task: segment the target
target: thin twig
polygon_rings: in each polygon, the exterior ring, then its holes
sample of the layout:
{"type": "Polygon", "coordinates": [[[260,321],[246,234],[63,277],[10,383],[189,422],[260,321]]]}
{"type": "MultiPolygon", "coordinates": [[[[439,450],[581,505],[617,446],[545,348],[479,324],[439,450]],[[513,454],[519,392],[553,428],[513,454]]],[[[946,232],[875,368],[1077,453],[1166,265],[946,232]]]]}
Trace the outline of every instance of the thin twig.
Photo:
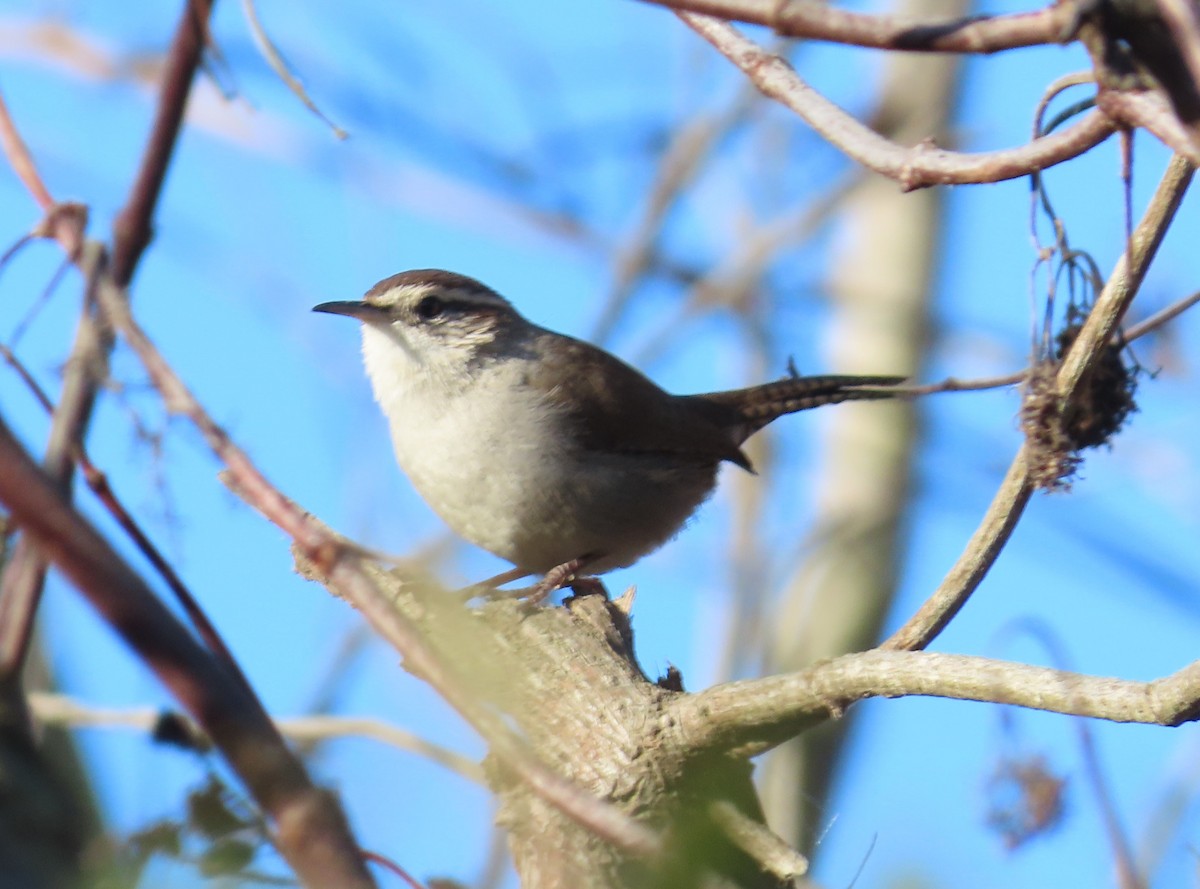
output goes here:
{"type": "Polygon", "coordinates": [[[1131,342],[1163,326],[1188,309],[1200,302],[1200,291],[1196,292],[1157,312],[1127,329],[1121,336],[1121,342],[1131,342]]]}
{"type": "Polygon", "coordinates": [[[0,93],[0,148],[8,159],[11,167],[44,212],[48,213],[55,204],[38,171],[28,148],[16,127],[9,113],[6,102],[0,93]]]}
{"type": "MultiPolygon", "coordinates": [[[[445,747],[428,741],[413,733],[378,719],[323,715],[296,717],[273,717],[273,721],[282,735],[294,741],[314,741],[357,737],[376,741],[425,757],[474,783],[483,784],[483,771],[478,762],[445,747]]],[[[29,694],[30,709],[40,723],[72,728],[115,727],[132,729],[150,734],[161,721],[162,711],[148,708],[116,709],[88,705],[66,695],[35,691],[29,694]]]]}
{"type": "Polygon", "coordinates": [[[349,134],[329,118],[316,104],[307,93],[300,81],[269,37],[258,16],[254,0],[243,0],[243,8],[253,38],[270,66],[289,89],[311,113],[328,126],[337,139],[342,140],[348,138],[349,134]]]}
{"type": "MultiPolygon", "coordinates": [[[[53,416],[43,463],[46,472],[63,493],[69,496],[74,466],[72,454],[80,441],[94,409],[100,382],[107,373],[107,359],[112,343],[111,331],[96,322],[93,306],[89,297],[82,308],[74,342],[67,363],[59,408],[53,416]]],[[[18,541],[0,579],[0,678],[10,679],[20,675],[31,643],[34,623],[44,587],[47,563],[35,546],[23,536],[18,541]]],[[[102,270],[103,253],[97,244],[84,251],[80,261],[89,293],[102,270]]]]}
{"type": "MultiPolygon", "coordinates": [[[[15,349],[20,342],[44,307],[48,303],[54,292],[64,279],[68,271],[73,268],[71,258],[64,258],[54,271],[37,298],[31,304],[13,328],[9,343],[10,347],[15,349]]],[[[32,239],[33,235],[27,236],[32,239]]]]}
{"type": "MultiPolygon", "coordinates": [[[[891,387],[898,396],[915,397],[946,392],[958,392],[979,391],[1013,386],[1022,383],[1028,376],[1027,369],[1012,374],[963,380],[953,377],[926,384],[891,387]]],[[[1118,347],[1131,343],[1157,330],[1200,302],[1200,290],[1183,298],[1124,330],[1116,332],[1109,341],[1112,345],[1118,347]]]]}

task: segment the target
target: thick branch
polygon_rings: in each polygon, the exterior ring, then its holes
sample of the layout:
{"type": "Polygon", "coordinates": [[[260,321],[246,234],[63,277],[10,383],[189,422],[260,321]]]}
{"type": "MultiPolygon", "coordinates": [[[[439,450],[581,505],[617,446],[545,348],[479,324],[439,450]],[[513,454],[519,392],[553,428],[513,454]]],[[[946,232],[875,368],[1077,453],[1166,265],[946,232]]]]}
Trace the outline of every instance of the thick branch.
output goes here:
{"type": "Polygon", "coordinates": [[[1174,726],[1200,717],[1200,660],[1167,677],[1147,682],[1084,675],[1067,671],[963,655],[875,650],[836,658],[798,672],[764,679],[730,682],[671,702],[671,716],[679,720],[689,744],[698,753],[721,751],[753,756],[774,746],[814,722],[837,716],[853,702],[874,697],[927,696],[1008,704],[1052,712],[1124,722],[1174,726]]]}
{"type": "Polygon", "coordinates": [[[1200,165],[1200,150],[1190,131],[1183,126],[1163,94],[1156,92],[1145,92],[1102,90],[1097,97],[1097,106],[1110,120],[1131,128],[1143,128],[1151,133],[1173,151],[1185,157],[1194,164],[1200,165]]]}

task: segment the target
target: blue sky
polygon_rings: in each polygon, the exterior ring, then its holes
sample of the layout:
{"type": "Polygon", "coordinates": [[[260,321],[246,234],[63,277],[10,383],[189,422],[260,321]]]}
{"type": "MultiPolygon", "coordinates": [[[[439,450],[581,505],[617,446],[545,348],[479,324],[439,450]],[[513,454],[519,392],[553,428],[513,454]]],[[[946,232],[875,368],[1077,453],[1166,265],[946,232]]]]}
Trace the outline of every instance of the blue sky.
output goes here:
{"type": "MultiPolygon", "coordinates": [[[[646,134],[664,133],[706,108],[723,108],[739,86],[734,72],[666,11],[612,0],[492,7],[461,0],[414,12],[360,1],[329,7],[259,5],[262,20],[325,111],[353,134],[339,143],[282,88],[252,45],[238,3],[220,4],[214,29],[240,92],[233,102],[201,83],[133,293],[138,317],[189,384],[283,491],[338,529],[393,553],[446,544],[445,531],[396,470],[361,370],[354,325],[308,311],[316,302],[355,298],[379,278],[408,267],[446,267],[485,279],[541,324],[585,337],[594,327],[613,280],[609,253],[537,223],[518,204],[577,208],[606,244],[630,232],[655,159],[646,134]],[[508,190],[495,188],[494,157],[526,166],[508,190]]],[[[1144,680],[1162,675],[1195,658],[1200,574],[1194,354],[1200,327],[1185,315],[1166,342],[1137,348],[1141,362],[1164,371],[1139,390],[1141,411],[1111,449],[1090,454],[1072,494],[1037,497],[993,573],[935,648],[1048,663],[1044,649],[1003,629],[1026,619],[1051,625],[1077,669],[1144,680]]],[[[982,826],[987,775],[1010,741],[993,706],[914,699],[865,704],[847,781],[838,792],[818,875],[827,886],[847,885],[865,857],[857,887],[888,887],[907,877],[950,887],[1101,885],[1111,882],[1111,858],[1081,769],[1074,725],[1064,717],[1016,713],[1018,740],[1070,777],[1067,819],[1057,832],[1012,855],[982,826]]],[[[302,713],[358,615],[293,573],[286,540],[226,491],[198,434],[163,414],[132,355],[119,349],[112,374],[124,387],[102,403],[89,449],[204,602],[273,713],[302,713]],[[129,409],[164,435],[161,457],[130,431],[129,409]]],[[[173,5],[0,3],[0,87],[55,196],[88,202],[100,236],[122,203],[146,132],[153,92],[135,80],[94,73],[163,52],[174,21],[173,5]],[[89,52],[49,58],[46,22],[79,39],[89,52]]],[[[935,312],[940,338],[930,359],[930,379],[1014,371],[1025,360],[1029,326],[1028,184],[952,189],[935,312]]],[[[394,857],[416,874],[474,879],[485,857],[491,808],[485,792],[417,757],[362,740],[333,742],[313,767],[320,780],[339,786],[363,845],[394,857]]],[[[908,556],[891,628],[900,623],[936,585],[971,533],[1018,444],[1014,392],[928,398],[908,556]]],[[[707,683],[727,608],[728,571],[718,562],[729,504],[719,495],[674,544],[611,579],[610,589],[636,582],[638,653],[651,675],[678,664],[692,688],[707,683]]],[[[70,692],[99,706],[165,704],[164,694],[59,580],[52,580],[44,614],[50,649],[70,692]]],[[[1078,49],[1047,48],[970,62],[958,135],[972,149],[1015,145],[1027,138],[1031,109],[1048,81],[1085,63],[1078,49]]],[[[128,732],[81,733],[114,824],[125,830],[176,812],[182,790],[200,779],[196,762],[128,732]]],[[[1196,730],[1093,725],[1122,818],[1136,841],[1171,787],[1195,780],[1196,730]]],[[[429,691],[397,668],[395,654],[372,642],[345,680],[337,712],[376,715],[475,756],[483,747],[429,691]]],[[[1123,242],[1116,142],[1049,176],[1073,240],[1110,270],[1123,242]]],[[[699,264],[715,263],[738,229],[726,207],[772,212],[771,195],[741,195],[745,146],[731,145],[671,231],[671,247],[699,264]]],[[[677,392],[743,386],[739,334],[720,316],[691,321],[646,372],[677,392]]],[[[766,530],[772,541],[804,536],[817,416],[778,423],[781,475],[793,510],[766,530]]],[[[79,304],[78,282],[70,278],[41,309],[17,350],[52,390],[79,304]]],[[[1188,199],[1138,300],[1141,315],[1193,291],[1197,210],[1188,199]]],[[[7,342],[60,260],[56,247],[35,245],[0,273],[0,336],[7,342]]],[[[852,108],[864,108],[863,80],[839,73],[870,55],[808,46],[796,58],[801,72],[852,108]]],[[[681,294],[651,285],[608,343],[619,355],[637,356],[681,294]]],[[[1197,813],[1190,793],[1155,886],[1194,886],[1197,813]]],[[[808,357],[804,370],[825,369],[815,307],[805,298],[783,311],[781,341],[808,357]]],[[[41,448],[46,423],[11,374],[0,374],[0,408],[31,448],[41,448]]],[[[37,220],[35,206],[11,176],[0,175],[0,241],[14,241],[37,220]]],[[[826,176],[840,161],[802,134],[790,190],[826,176]]],[[[1139,135],[1134,195],[1136,216],[1153,188],[1167,155],[1139,135]]],[[[503,567],[488,555],[458,547],[441,568],[449,583],[479,578],[503,567]]],[[[821,239],[790,262],[788,274],[805,283],[821,277],[821,239]]],[[[193,885],[187,870],[163,867],[163,885],[193,885]]],[[[115,538],[111,525],[85,492],[80,503],[115,538]]]]}

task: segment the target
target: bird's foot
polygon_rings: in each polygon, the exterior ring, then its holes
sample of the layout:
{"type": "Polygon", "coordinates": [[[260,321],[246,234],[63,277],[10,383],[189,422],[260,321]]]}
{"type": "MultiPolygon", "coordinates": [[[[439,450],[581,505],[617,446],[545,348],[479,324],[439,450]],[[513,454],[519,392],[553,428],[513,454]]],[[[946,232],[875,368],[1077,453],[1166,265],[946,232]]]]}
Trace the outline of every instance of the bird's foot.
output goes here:
{"type": "Polygon", "coordinates": [[[581,569],[593,559],[585,556],[576,558],[552,568],[538,583],[526,589],[520,597],[531,603],[539,603],[551,594],[569,585],[576,594],[581,594],[580,590],[586,587],[590,592],[594,592],[597,585],[603,591],[603,587],[597,578],[578,575],[581,569]]]}

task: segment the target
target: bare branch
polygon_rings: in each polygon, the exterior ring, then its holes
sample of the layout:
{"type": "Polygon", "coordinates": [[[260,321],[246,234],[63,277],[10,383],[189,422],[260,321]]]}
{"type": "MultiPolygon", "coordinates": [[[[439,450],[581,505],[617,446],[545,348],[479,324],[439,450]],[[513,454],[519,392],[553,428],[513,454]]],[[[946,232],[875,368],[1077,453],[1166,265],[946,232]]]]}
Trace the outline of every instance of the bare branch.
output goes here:
{"type": "Polygon", "coordinates": [[[825,139],[863,165],[898,182],[907,190],[938,184],[961,184],[994,182],[1030,174],[1075,157],[1105,140],[1117,128],[1104,114],[1094,113],[1068,128],[1013,149],[974,154],[945,151],[925,141],[909,149],[888,140],[861,123],[810,87],[785,60],[759,47],[723,20],[682,12],[677,15],[746,74],[763,93],[795,111],[825,139]]]}
{"type": "Polygon", "coordinates": [[[930,597],[908,621],[880,645],[881,649],[916,650],[925,648],[956,615],[979,585],[999,556],[1020,519],[1033,490],[1026,458],[1026,448],[1022,446],[1009,468],[985,514],[959,558],[930,597]]]}
{"type": "MultiPolygon", "coordinates": [[[[72,260],[82,265],[87,293],[59,407],[55,415],[45,459],[47,470],[63,491],[69,491],[74,449],[83,441],[104,375],[112,342],[108,329],[94,323],[93,291],[99,278],[108,273],[123,285],[128,282],[150,237],[150,222],[184,114],[187,97],[201,53],[210,0],[185,0],[184,12],[173,43],[156,121],[138,178],[129,201],[114,223],[114,258],[111,267],[103,247],[92,243],[89,255],[83,255],[87,212],[81,205],[56,203],[38,174],[32,160],[5,106],[0,105],[0,143],[17,173],[47,214],[33,234],[57,239],[72,260]]],[[[0,639],[0,674],[14,675],[19,671],[27,649],[31,624],[39,602],[45,575],[45,562],[22,539],[0,582],[0,608],[5,629],[0,639]]]]}
{"type": "MultiPolygon", "coordinates": [[[[1131,240],[1132,257],[1122,256],[1096,300],[1084,326],[1065,357],[1057,375],[1057,385],[1063,399],[1069,399],[1117,331],[1120,322],[1158,248],[1192,178],[1195,169],[1185,158],[1175,155],[1131,240]]],[[[1032,489],[1026,458],[1026,447],[1021,446],[982,521],[960,557],[939,586],[917,613],[880,646],[885,649],[919,649],[927,646],[963,606],[995,561],[1028,502],[1032,489]]]]}
{"type": "Polygon", "coordinates": [[[1200,718],[1200,660],[1167,677],[1147,682],[1084,675],[1067,671],[972,656],[935,653],[874,650],[839,657],[791,674],[722,684],[673,701],[671,716],[679,720],[689,745],[697,752],[718,750],[753,756],[774,746],[813,723],[838,717],[848,705],[872,697],[926,696],[1007,704],[1045,711],[1124,722],[1174,726],[1200,718]]]}
{"type": "Polygon", "coordinates": [[[829,41],[871,48],[926,52],[971,53],[994,53],[1002,50],[1061,42],[1074,22],[1075,11],[1071,4],[1057,3],[1043,10],[1004,16],[977,16],[939,21],[857,13],[809,0],[651,0],[646,1],[673,9],[767,26],[786,36],[829,41]]]}

